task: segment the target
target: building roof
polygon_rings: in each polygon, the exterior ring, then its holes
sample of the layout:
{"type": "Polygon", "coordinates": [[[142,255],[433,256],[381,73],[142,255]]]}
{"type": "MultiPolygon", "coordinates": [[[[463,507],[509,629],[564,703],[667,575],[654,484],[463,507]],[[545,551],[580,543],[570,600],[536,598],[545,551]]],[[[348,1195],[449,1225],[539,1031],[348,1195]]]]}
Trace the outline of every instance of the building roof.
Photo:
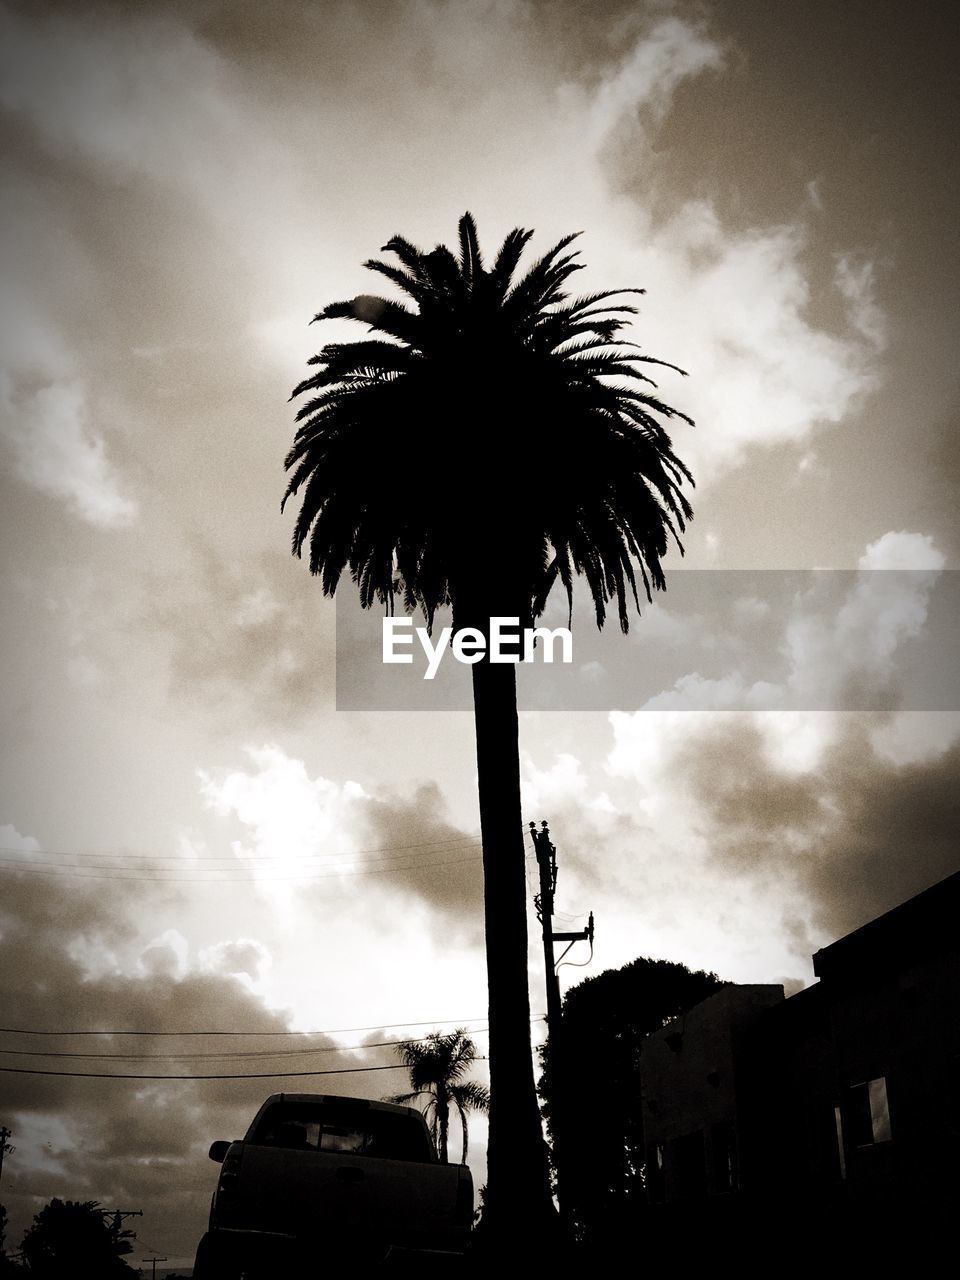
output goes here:
{"type": "Polygon", "coordinates": [[[918,959],[948,950],[956,950],[960,941],[960,871],[925,890],[888,912],[815,953],[813,957],[814,972],[821,979],[841,978],[846,975],[893,966],[901,968],[910,957],[918,959]]]}

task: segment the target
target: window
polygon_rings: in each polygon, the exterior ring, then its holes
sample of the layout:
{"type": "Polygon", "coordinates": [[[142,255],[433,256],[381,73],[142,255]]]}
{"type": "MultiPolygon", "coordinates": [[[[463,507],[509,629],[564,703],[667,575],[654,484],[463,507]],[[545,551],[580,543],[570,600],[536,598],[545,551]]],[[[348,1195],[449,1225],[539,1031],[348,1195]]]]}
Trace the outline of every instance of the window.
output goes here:
{"type": "Polygon", "coordinates": [[[855,1147],[866,1147],[889,1141],[892,1137],[886,1083],[884,1076],[853,1085],[849,1090],[847,1116],[850,1141],[855,1147]]]}
{"type": "Polygon", "coordinates": [[[662,1203],[665,1198],[665,1148],[663,1144],[657,1144],[653,1150],[653,1159],[649,1158],[643,1168],[643,1178],[648,1197],[651,1203],[662,1203]]]}
{"type": "Polygon", "coordinates": [[[846,1164],[844,1146],[843,1124],[840,1105],[834,1107],[834,1114],[840,1177],[844,1181],[846,1178],[846,1164]]]}
{"type": "Polygon", "coordinates": [[[426,1131],[415,1117],[368,1108],[347,1110],[330,1104],[286,1100],[273,1106],[265,1114],[251,1140],[254,1144],[309,1151],[327,1151],[356,1155],[368,1155],[386,1159],[430,1161],[433,1157],[426,1131]]]}
{"type": "Polygon", "coordinates": [[[692,1201],[706,1198],[708,1188],[704,1133],[701,1129],[673,1140],[671,1144],[671,1163],[674,1174],[673,1184],[676,1190],[676,1198],[683,1201],[692,1201]]]}
{"type": "Polygon", "coordinates": [[[720,1194],[736,1190],[736,1180],[734,1150],[734,1133],[731,1125],[726,1123],[714,1124],[711,1133],[711,1191],[720,1194]]]}

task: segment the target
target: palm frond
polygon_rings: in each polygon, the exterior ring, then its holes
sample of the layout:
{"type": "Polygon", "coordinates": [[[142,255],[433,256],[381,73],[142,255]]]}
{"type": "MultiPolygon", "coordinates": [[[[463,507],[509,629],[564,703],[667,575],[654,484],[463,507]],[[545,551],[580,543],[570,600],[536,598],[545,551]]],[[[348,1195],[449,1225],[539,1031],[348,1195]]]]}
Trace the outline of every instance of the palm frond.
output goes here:
{"type": "Polygon", "coordinates": [[[459,224],[460,257],[458,267],[463,278],[471,289],[483,275],[483,263],[479,244],[476,223],[471,213],[467,212],[462,217],[459,224]]]}
{"type": "Polygon", "coordinates": [[[490,275],[493,292],[499,300],[503,299],[518,264],[524,248],[533,235],[532,231],[516,227],[506,237],[499,251],[490,275]]]}
{"type": "Polygon", "coordinates": [[[475,1110],[485,1114],[489,1108],[490,1100],[489,1089],[473,1081],[460,1084],[451,1089],[451,1096],[457,1104],[467,1110],[475,1110]]]}
{"type": "Polygon", "coordinates": [[[679,366],[647,354],[625,332],[637,309],[627,298],[645,291],[635,288],[569,294],[568,281],[582,266],[570,234],[521,273],[520,258],[533,233],[517,227],[506,236],[489,270],[485,267],[475,220],[468,212],[459,220],[457,254],[441,244],[427,253],[399,235],[383,245],[400,266],[372,258],[366,266],[401,290],[406,301],[367,295],[325,305],[316,319],[354,319],[377,336],[325,345],[309,362],[311,373],[297,385],[296,437],[286,459],[288,475],[283,504],[296,495],[300,502],[290,545],[332,595],[348,573],[365,607],[401,599],[406,610],[421,609],[431,627],[437,610],[480,590],[520,590],[537,618],[557,584],[565,591],[572,618],[573,578],[583,576],[600,627],[613,606],[625,628],[630,604],[664,586],[662,562],[669,543],[678,545],[692,513],[684,488],[693,478],[673,447],[663,423],[692,421],[662,398],[646,372],[652,366],[683,374],[679,366]],[[470,467],[453,471],[451,449],[458,437],[467,445],[470,467]]]}

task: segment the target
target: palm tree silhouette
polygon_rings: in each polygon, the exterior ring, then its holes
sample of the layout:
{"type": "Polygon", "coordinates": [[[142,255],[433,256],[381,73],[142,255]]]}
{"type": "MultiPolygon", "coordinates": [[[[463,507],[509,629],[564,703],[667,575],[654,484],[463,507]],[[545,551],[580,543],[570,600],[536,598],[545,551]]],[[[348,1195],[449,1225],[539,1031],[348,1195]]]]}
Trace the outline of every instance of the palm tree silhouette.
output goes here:
{"type": "Polygon", "coordinates": [[[432,1032],[422,1041],[405,1042],[397,1047],[397,1053],[410,1075],[411,1092],[391,1096],[386,1100],[401,1105],[408,1105],[421,1099],[427,1099],[424,1111],[440,1160],[448,1164],[449,1115],[451,1104],[455,1107],[460,1119],[462,1134],[461,1163],[465,1164],[468,1151],[468,1132],[467,1111],[487,1112],[489,1105],[489,1090],[476,1082],[462,1080],[476,1059],[476,1046],[465,1029],[459,1028],[450,1033],[432,1032]]]}
{"type": "MultiPolygon", "coordinates": [[[[427,253],[397,235],[384,247],[401,265],[371,259],[365,265],[400,289],[406,302],[366,295],[328,305],[314,319],[349,319],[365,323],[374,336],[351,342],[330,342],[309,362],[317,371],[298,385],[291,398],[311,393],[296,415],[300,425],[285,464],[291,475],[283,502],[303,491],[291,544],[332,596],[347,569],[366,608],[378,601],[392,613],[398,594],[408,612],[420,607],[431,626],[437,609],[450,605],[455,628],[474,627],[488,637],[491,616],[518,618],[523,628],[541,614],[552,586],[560,582],[572,611],[573,577],[585,576],[600,627],[613,600],[625,632],[630,598],[639,606],[636,569],[647,597],[665,585],[660,561],[692,513],[680,486],[691,475],[674,453],[661,419],[689,419],[660,400],[643,367],[665,364],[616,336],[636,311],[622,296],[644,290],[612,290],[569,299],[563,285],[580,266],[568,235],[520,275],[519,261],[532,232],[518,228],[508,233],[490,269],[483,264],[475,222],[468,212],[459,222],[459,255],[442,245],[427,253]]],[[[491,1093],[486,1220],[491,1236],[521,1233],[533,1238],[554,1218],[533,1076],[527,974],[527,928],[515,665],[483,660],[472,666],[484,880],[491,1093]]]]}

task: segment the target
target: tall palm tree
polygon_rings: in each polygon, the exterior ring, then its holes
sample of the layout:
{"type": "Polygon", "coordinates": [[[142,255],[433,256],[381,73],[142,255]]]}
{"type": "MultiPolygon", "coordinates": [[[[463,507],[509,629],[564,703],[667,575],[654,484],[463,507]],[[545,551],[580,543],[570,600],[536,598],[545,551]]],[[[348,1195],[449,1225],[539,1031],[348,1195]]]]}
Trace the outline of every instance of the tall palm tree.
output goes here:
{"type": "MultiPolygon", "coordinates": [[[[637,309],[622,297],[642,290],[614,290],[570,298],[563,286],[580,267],[568,235],[523,273],[519,261],[532,232],[517,228],[507,235],[490,269],[483,264],[474,218],[468,213],[459,222],[459,253],[441,245],[427,253],[397,235],[385,247],[400,265],[373,259],[364,265],[396,286],[405,299],[364,296],[328,305],[314,319],[350,319],[366,324],[371,335],[353,342],[329,342],[309,363],[317,368],[290,397],[309,394],[296,415],[300,425],[285,464],[291,473],[284,500],[303,492],[292,540],[297,557],[307,546],[310,569],[331,596],[348,569],[364,606],[422,608],[430,625],[438,608],[452,606],[454,626],[488,633],[491,616],[517,617],[525,627],[541,614],[551,588],[559,581],[572,607],[573,576],[584,575],[600,627],[614,599],[623,631],[628,630],[628,598],[638,603],[637,572],[647,597],[665,585],[660,561],[692,513],[680,486],[690,478],[660,419],[690,419],[661,401],[644,369],[662,363],[617,335],[637,309]]],[[[540,1232],[553,1213],[533,1076],[527,974],[527,932],[515,666],[481,660],[472,666],[485,896],[485,926],[489,1003],[491,1098],[486,1219],[491,1235],[540,1232]]]]}
{"type": "Polygon", "coordinates": [[[410,1075],[411,1092],[391,1096],[388,1100],[405,1106],[426,1098],[424,1110],[440,1160],[448,1164],[449,1117],[451,1104],[456,1108],[461,1123],[462,1139],[461,1163],[465,1164],[468,1152],[468,1131],[467,1112],[473,1110],[483,1113],[489,1108],[489,1091],[477,1082],[462,1079],[476,1059],[476,1047],[464,1028],[449,1033],[432,1032],[422,1041],[405,1042],[397,1047],[397,1053],[410,1075]]]}

